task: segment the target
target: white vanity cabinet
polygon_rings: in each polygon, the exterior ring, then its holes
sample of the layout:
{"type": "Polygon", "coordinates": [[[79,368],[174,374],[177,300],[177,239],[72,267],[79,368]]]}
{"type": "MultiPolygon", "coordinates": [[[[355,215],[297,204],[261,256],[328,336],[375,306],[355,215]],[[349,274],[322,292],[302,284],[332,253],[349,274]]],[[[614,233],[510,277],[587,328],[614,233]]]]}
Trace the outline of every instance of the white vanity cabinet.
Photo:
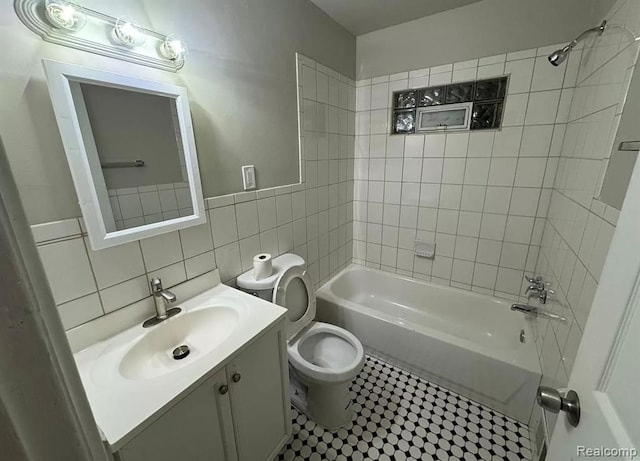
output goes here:
{"type": "Polygon", "coordinates": [[[134,438],[123,446],[116,456],[122,461],[216,461],[221,460],[258,461],[274,459],[291,434],[290,405],[288,394],[288,368],[283,323],[280,322],[230,359],[224,366],[206,381],[169,409],[134,438]]]}

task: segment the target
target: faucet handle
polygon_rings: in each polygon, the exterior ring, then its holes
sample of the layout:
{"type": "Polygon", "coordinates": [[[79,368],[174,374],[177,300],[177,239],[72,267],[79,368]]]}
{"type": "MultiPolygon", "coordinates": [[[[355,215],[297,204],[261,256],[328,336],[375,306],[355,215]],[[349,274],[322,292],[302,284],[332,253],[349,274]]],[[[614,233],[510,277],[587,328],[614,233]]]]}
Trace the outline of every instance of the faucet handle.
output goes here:
{"type": "Polygon", "coordinates": [[[530,276],[526,274],[524,276],[525,280],[531,284],[539,284],[543,280],[542,276],[530,276]]]}
{"type": "Polygon", "coordinates": [[[529,294],[529,292],[538,292],[539,290],[539,285],[535,283],[532,283],[527,287],[525,291],[525,295],[529,294]]]}
{"type": "Polygon", "coordinates": [[[161,279],[156,277],[157,278],[153,278],[150,280],[150,284],[152,292],[158,292],[163,290],[162,283],[161,279]]]}

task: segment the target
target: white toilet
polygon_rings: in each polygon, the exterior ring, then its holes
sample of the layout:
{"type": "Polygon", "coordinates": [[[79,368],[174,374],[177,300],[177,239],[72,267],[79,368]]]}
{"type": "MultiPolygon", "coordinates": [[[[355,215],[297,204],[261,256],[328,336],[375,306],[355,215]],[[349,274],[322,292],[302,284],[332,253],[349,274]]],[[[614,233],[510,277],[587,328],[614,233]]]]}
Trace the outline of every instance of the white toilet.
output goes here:
{"type": "Polygon", "coordinates": [[[326,428],[333,429],[343,426],[351,420],[353,412],[349,392],[351,382],[363,368],[364,360],[364,351],[361,343],[353,334],[339,327],[325,323],[313,321],[316,313],[316,300],[313,286],[305,267],[305,261],[299,256],[292,254],[285,254],[273,259],[273,272],[271,276],[260,280],[255,279],[251,270],[237,277],[237,286],[243,290],[284,307],[288,310],[287,333],[291,383],[291,396],[293,404],[317,423],[326,428]]]}

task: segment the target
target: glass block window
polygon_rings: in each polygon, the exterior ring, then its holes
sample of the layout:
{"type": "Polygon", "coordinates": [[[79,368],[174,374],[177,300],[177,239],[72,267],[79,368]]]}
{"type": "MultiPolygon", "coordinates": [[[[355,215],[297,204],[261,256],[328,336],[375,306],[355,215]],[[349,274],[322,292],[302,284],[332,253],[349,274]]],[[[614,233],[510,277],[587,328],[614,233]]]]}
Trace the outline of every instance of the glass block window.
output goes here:
{"type": "Polygon", "coordinates": [[[395,109],[405,109],[412,108],[416,107],[417,91],[409,91],[407,92],[402,92],[396,93],[394,97],[395,103],[395,109]]]}
{"type": "Polygon", "coordinates": [[[452,104],[473,101],[474,93],[474,82],[469,82],[467,83],[448,85],[446,89],[446,104],[452,104]]]}
{"type": "Polygon", "coordinates": [[[450,84],[433,87],[405,90],[394,93],[393,102],[394,100],[392,127],[392,134],[410,134],[416,132],[416,109],[423,107],[437,106],[451,104],[472,103],[473,107],[469,129],[473,130],[494,129],[500,129],[508,80],[507,77],[496,78],[450,84]]]}
{"type": "Polygon", "coordinates": [[[420,90],[420,101],[419,106],[424,107],[443,104],[445,101],[445,87],[436,87],[432,88],[428,88],[420,90]]]}
{"type": "Polygon", "coordinates": [[[394,133],[401,134],[415,133],[415,111],[403,111],[401,112],[394,112],[394,118],[393,125],[394,133]]]}

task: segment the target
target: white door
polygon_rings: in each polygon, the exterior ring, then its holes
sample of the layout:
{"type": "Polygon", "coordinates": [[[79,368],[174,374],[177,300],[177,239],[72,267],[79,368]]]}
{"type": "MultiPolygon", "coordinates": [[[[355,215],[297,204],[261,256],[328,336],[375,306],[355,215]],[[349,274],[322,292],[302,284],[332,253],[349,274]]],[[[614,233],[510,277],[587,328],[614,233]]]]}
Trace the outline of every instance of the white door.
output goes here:
{"type": "Polygon", "coordinates": [[[577,427],[571,427],[567,422],[565,416],[561,414],[552,437],[547,461],[563,461],[587,459],[640,459],[634,451],[640,448],[640,217],[640,162],[637,162],[613,239],[568,386],[579,394],[581,408],[581,419],[577,427]],[[628,448],[630,453],[603,452],[603,449],[621,449],[628,448]],[[587,452],[590,448],[601,452],[587,452]]]}

